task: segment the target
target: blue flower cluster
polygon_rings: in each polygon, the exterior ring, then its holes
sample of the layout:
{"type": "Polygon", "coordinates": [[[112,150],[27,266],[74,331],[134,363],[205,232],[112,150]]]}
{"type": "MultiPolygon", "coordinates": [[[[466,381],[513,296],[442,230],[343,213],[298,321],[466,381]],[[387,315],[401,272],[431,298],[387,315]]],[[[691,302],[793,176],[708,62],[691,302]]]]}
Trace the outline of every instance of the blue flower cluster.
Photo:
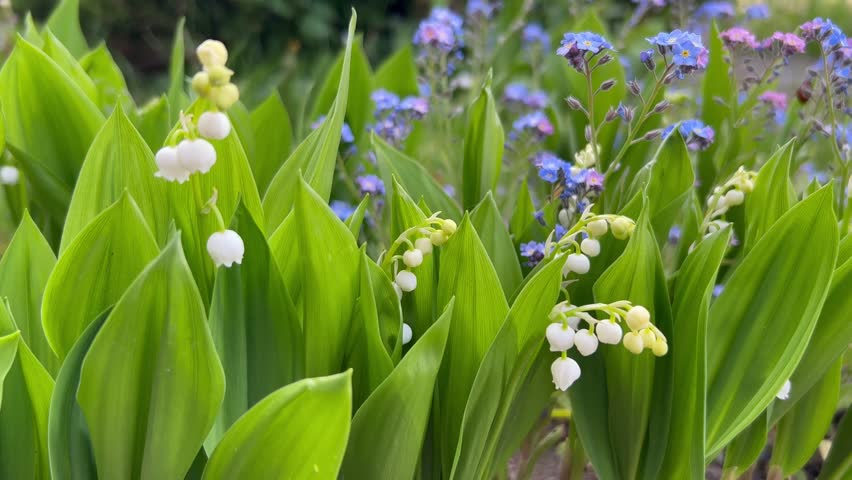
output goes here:
{"type": "Polygon", "coordinates": [[[375,123],[367,127],[383,139],[396,146],[400,146],[410,134],[413,128],[413,121],[422,119],[429,111],[429,104],[427,98],[410,96],[401,99],[398,95],[380,88],[371,94],[371,98],[376,107],[374,113],[375,123]]]}
{"type": "Polygon", "coordinates": [[[491,3],[485,0],[469,0],[466,7],[465,14],[470,18],[480,20],[487,20],[491,19],[500,7],[500,3],[491,3]]]}
{"type": "MultiPolygon", "coordinates": [[[[709,52],[703,44],[701,36],[687,31],[675,30],[671,32],[662,32],[645,39],[654,46],[666,62],[667,70],[673,68],[673,72],[678,78],[682,78],[686,75],[694,72],[704,70],[707,66],[709,52]]],[[[640,55],[643,64],[652,69],[653,61],[650,51],[644,51],[640,55]]]]}
{"type": "Polygon", "coordinates": [[[419,53],[419,59],[427,63],[437,57],[444,57],[448,58],[446,65],[447,70],[446,74],[452,74],[455,69],[455,62],[463,58],[462,50],[465,45],[464,39],[463,20],[461,16],[444,7],[435,7],[431,11],[429,16],[420,23],[413,37],[414,46],[422,47],[419,53]]]}
{"type": "Polygon", "coordinates": [[[521,37],[523,45],[527,48],[540,48],[542,51],[549,50],[550,46],[550,36],[540,24],[536,23],[529,23],[523,29],[521,37]]]}
{"type": "Polygon", "coordinates": [[[702,4],[694,13],[695,18],[704,20],[718,18],[727,18],[734,17],[736,13],[734,5],[730,2],[718,1],[712,1],[702,4]]]}
{"type": "Polygon", "coordinates": [[[596,55],[606,50],[613,50],[612,46],[605,38],[598,34],[591,32],[582,32],[578,33],[565,33],[556,54],[566,58],[574,69],[581,73],[588,74],[591,69],[588,62],[596,55]]]}
{"type": "Polygon", "coordinates": [[[372,196],[383,196],[385,193],[385,186],[382,180],[375,175],[369,174],[356,177],[355,182],[362,196],[368,194],[372,196]]]}
{"type": "Polygon", "coordinates": [[[692,119],[681,122],[677,126],[671,125],[665,128],[662,133],[662,138],[665,139],[677,128],[687,145],[689,149],[695,151],[700,150],[704,150],[714,143],[715,133],[712,127],[706,125],[698,119],[692,119]]]}
{"type": "Polygon", "coordinates": [[[587,203],[594,200],[604,189],[604,175],[592,168],[586,169],[575,167],[548,151],[541,151],[534,157],[533,162],[538,171],[538,176],[547,183],[555,184],[565,208],[573,212],[582,211],[587,203]]]}
{"type": "Polygon", "coordinates": [[[335,200],[331,202],[330,206],[334,214],[342,221],[347,220],[355,211],[355,207],[349,203],[339,200],[335,200]]]}
{"type": "Polygon", "coordinates": [[[529,108],[538,110],[546,108],[549,102],[546,92],[539,90],[530,90],[525,84],[518,82],[508,84],[504,89],[503,99],[509,106],[519,109],[529,108]]]}
{"type": "Polygon", "coordinates": [[[767,4],[756,4],[750,6],[746,8],[745,12],[747,20],[758,20],[765,19],[769,18],[770,14],[770,10],[767,4]]]}
{"type": "Polygon", "coordinates": [[[526,243],[522,243],[520,246],[520,255],[527,259],[526,266],[533,268],[544,259],[544,249],[545,245],[541,242],[531,241],[526,243]]]}

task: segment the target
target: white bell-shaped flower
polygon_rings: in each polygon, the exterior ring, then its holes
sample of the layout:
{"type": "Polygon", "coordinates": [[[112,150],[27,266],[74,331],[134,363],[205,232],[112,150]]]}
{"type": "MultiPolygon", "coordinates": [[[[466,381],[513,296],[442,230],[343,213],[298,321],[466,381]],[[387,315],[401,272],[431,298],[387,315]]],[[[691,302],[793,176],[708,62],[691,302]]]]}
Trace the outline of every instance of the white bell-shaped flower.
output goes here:
{"type": "Polygon", "coordinates": [[[590,260],[586,255],[575,253],[567,256],[563,269],[563,276],[567,276],[571,272],[575,272],[579,274],[586,274],[590,269],[590,260]]]}
{"type": "Polygon", "coordinates": [[[668,351],[668,345],[665,339],[661,338],[657,338],[652,348],[652,351],[655,356],[661,357],[665,355],[668,351]]]}
{"type": "Polygon", "coordinates": [[[625,317],[627,324],[631,330],[638,331],[647,328],[650,324],[650,312],[644,307],[640,305],[632,307],[627,313],[625,317]]]}
{"type": "Polygon", "coordinates": [[[550,351],[566,351],[573,347],[575,332],[570,326],[559,323],[551,323],[546,329],[546,337],[550,346],[550,351]]]}
{"type": "Polygon", "coordinates": [[[177,147],[177,156],[184,169],[191,173],[199,172],[203,174],[209,171],[216,161],[216,150],[209,142],[203,139],[199,139],[191,140],[187,139],[180,142],[177,147]]]}
{"type": "Polygon", "coordinates": [[[0,184],[7,185],[16,185],[19,181],[19,177],[20,177],[18,169],[16,167],[7,165],[0,167],[0,184]]]}
{"type": "Polygon", "coordinates": [[[784,383],[776,395],[776,398],[782,400],[788,400],[791,390],[791,383],[789,379],[784,382],[784,383]]]}
{"type": "Polygon", "coordinates": [[[595,327],[595,333],[600,341],[602,343],[607,344],[616,345],[622,340],[622,329],[618,324],[609,320],[605,320],[597,323],[595,327]]]}
{"type": "Polygon", "coordinates": [[[212,233],[207,242],[207,249],[209,254],[217,267],[224,266],[230,268],[234,263],[241,264],[245,250],[244,242],[240,236],[234,230],[224,230],[224,231],[212,233]]]}
{"type": "Polygon", "coordinates": [[[415,248],[416,249],[410,249],[403,253],[403,263],[407,266],[411,268],[417,267],[422,264],[423,258],[423,254],[420,250],[415,248]]]}
{"type": "Polygon", "coordinates": [[[741,205],[744,201],[745,196],[743,192],[737,189],[730,189],[724,196],[726,206],[736,206],[741,205]]]}
{"type": "Polygon", "coordinates": [[[561,357],[555,360],[551,366],[551,370],[553,382],[556,388],[562,391],[566,390],[580,377],[581,373],[580,367],[576,361],[568,357],[563,358],[561,357]]]}
{"type": "Polygon", "coordinates": [[[196,53],[200,61],[204,67],[222,66],[225,65],[228,59],[228,52],[226,46],[220,41],[211,39],[207,39],[198,46],[196,50],[196,53]]]}
{"type": "Polygon", "coordinates": [[[631,331],[624,335],[623,342],[624,345],[627,350],[634,354],[641,354],[645,346],[641,336],[637,333],[631,331]]]}
{"type": "Polygon", "coordinates": [[[607,221],[603,219],[598,219],[600,220],[595,220],[588,223],[586,229],[589,234],[593,237],[598,237],[602,236],[606,234],[608,230],[608,225],[607,221]]]}
{"type": "Polygon", "coordinates": [[[574,343],[578,351],[584,356],[588,356],[592,354],[597,350],[599,342],[597,337],[586,329],[580,329],[574,336],[574,343]]]}
{"type": "Polygon", "coordinates": [[[586,255],[590,257],[595,257],[599,255],[601,250],[600,242],[596,239],[592,238],[585,238],[581,243],[580,248],[582,252],[586,255]]]}
{"type": "Polygon", "coordinates": [[[155,156],[155,161],[159,169],[155,174],[156,177],[162,178],[168,181],[176,181],[180,183],[184,183],[188,180],[190,173],[180,162],[178,156],[178,150],[174,147],[167,146],[160,149],[155,156]]]}
{"type": "Polygon", "coordinates": [[[435,246],[440,246],[446,243],[448,239],[447,235],[444,231],[440,230],[435,230],[437,231],[432,232],[430,236],[430,242],[435,246]]]}
{"type": "Polygon", "coordinates": [[[226,138],[229,134],[231,130],[231,123],[227,115],[221,112],[210,112],[208,111],[201,114],[198,120],[198,130],[201,135],[206,138],[220,140],[226,138]]]}
{"type": "Polygon", "coordinates": [[[410,292],[416,289],[417,283],[417,279],[414,273],[407,270],[402,270],[396,275],[395,280],[396,283],[403,292],[410,292]]]}
{"type": "Polygon", "coordinates": [[[412,339],[413,333],[411,328],[407,323],[403,323],[402,326],[402,344],[404,345],[409,344],[412,339]]]}
{"type": "Polygon", "coordinates": [[[416,249],[422,252],[423,256],[431,254],[433,250],[433,246],[431,240],[425,237],[421,237],[416,239],[414,243],[416,249]]]}

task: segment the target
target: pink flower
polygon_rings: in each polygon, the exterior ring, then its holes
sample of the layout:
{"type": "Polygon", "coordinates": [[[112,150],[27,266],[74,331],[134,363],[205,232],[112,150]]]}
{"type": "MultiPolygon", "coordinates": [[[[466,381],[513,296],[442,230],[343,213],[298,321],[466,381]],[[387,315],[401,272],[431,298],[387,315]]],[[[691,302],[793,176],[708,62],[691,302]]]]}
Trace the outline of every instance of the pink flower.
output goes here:
{"type": "Polygon", "coordinates": [[[765,49],[773,48],[775,45],[780,46],[781,51],[784,56],[789,56],[796,53],[804,53],[805,47],[805,41],[798,36],[792,33],[775,32],[772,36],[764,40],[761,47],[765,49]]]}
{"type": "Polygon", "coordinates": [[[757,48],[757,41],[755,36],[749,31],[740,27],[734,27],[720,33],[720,37],[730,49],[740,45],[744,45],[752,49],[757,48]]]}
{"type": "Polygon", "coordinates": [[[760,101],[778,110],[783,110],[787,108],[788,102],[786,94],[776,91],[771,91],[771,90],[763,93],[758,97],[760,101]]]}

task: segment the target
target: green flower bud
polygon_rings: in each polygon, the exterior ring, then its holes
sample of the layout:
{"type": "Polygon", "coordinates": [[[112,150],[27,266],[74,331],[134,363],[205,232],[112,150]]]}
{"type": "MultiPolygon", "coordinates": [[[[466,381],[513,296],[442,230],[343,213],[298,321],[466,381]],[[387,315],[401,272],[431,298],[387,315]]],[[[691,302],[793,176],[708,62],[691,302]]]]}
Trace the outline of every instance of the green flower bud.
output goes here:
{"type": "Polygon", "coordinates": [[[438,230],[430,234],[430,240],[433,245],[438,246],[443,245],[448,239],[446,234],[442,230],[438,230]]]}
{"type": "Polygon", "coordinates": [[[620,240],[627,239],[631,235],[635,228],[635,223],[630,219],[624,216],[620,216],[614,220],[611,224],[611,230],[614,237],[620,240]]]}
{"type": "Polygon", "coordinates": [[[447,219],[445,220],[444,220],[441,226],[442,229],[448,236],[454,234],[457,229],[457,225],[453,220],[447,219]]]}
{"type": "Polygon", "coordinates": [[[634,332],[629,332],[623,336],[623,344],[627,350],[634,354],[639,354],[643,351],[644,347],[644,342],[641,336],[634,332]]]}
{"type": "Polygon", "coordinates": [[[652,348],[653,355],[660,357],[665,355],[668,351],[668,346],[666,341],[662,338],[658,338],[655,342],[652,348]]]}
{"type": "Polygon", "coordinates": [[[210,93],[210,98],[221,110],[226,110],[239,100],[239,91],[235,84],[230,83],[220,87],[212,87],[210,93]]]}
{"type": "Polygon", "coordinates": [[[196,49],[196,53],[200,61],[204,67],[222,66],[225,65],[228,59],[228,53],[227,49],[223,43],[216,40],[208,39],[201,43],[196,49]]]}
{"type": "Polygon", "coordinates": [[[207,72],[202,71],[195,74],[192,79],[191,85],[193,90],[200,96],[204,97],[208,95],[211,87],[210,82],[209,76],[207,72]]]}
{"type": "Polygon", "coordinates": [[[209,76],[210,82],[213,86],[223,86],[228,84],[234,73],[232,70],[222,65],[215,65],[205,69],[209,76]]]}

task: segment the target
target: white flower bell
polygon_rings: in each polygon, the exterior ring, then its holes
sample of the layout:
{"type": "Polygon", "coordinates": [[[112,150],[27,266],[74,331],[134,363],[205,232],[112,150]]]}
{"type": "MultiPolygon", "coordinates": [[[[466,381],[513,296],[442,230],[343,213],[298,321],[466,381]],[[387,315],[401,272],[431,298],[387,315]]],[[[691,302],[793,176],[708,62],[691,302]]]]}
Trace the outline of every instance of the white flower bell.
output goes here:
{"type": "Polygon", "coordinates": [[[641,354],[645,346],[641,336],[637,333],[631,331],[624,335],[623,342],[624,345],[627,350],[634,354],[641,354]]]}
{"type": "Polygon", "coordinates": [[[411,272],[407,270],[403,270],[398,273],[395,278],[396,283],[403,292],[410,292],[416,289],[417,283],[417,279],[415,275],[411,272]]]}
{"type": "Polygon", "coordinates": [[[661,357],[665,355],[668,351],[668,345],[665,339],[661,338],[657,338],[652,348],[652,351],[655,356],[661,357]]]}
{"type": "Polygon", "coordinates": [[[416,249],[410,249],[403,253],[403,263],[407,266],[411,268],[417,267],[422,264],[423,258],[423,254],[420,250],[415,248],[416,249]]]}
{"type": "Polygon", "coordinates": [[[423,256],[431,254],[433,250],[433,246],[431,240],[425,237],[422,237],[415,240],[414,244],[416,249],[422,252],[423,256]]]}
{"type": "Polygon", "coordinates": [[[551,370],[553,382],[556,388],[562,391],[566,390],[580,377],[581,373],[580,367],[576,361],[568,357],[563,358],[561,357],[555,360],[551,366],[551,370]]]}
{"type": "Polygon", "coordinates": [[[411,327],[406,323],[402,323],[402,344],[404,345],[408,344],[412,340],[413,334],[411,327]]]}
{"type": "Polygon", "coordinates": [[[745,196],[743,192],[737,189],[732,189],[725,193],[724,199],[727,206],[736,206],[741,205],[744,201],[745,196]]]}
{"type": "Polygon", "coordinates": [[[19,172],[16,167],[7,165],[0,167],[0,184],[7,185],[16,185],[19,181],[19,172]]]}
{"type": "Polygon", "coordinates": [[[600,242],[593,238],[585,238],[581,243],[580,248],[582,252],[586,255],[590,257],[595,257],[599,255],[601,250],[600,242]]]}
{"type": "Polygon", "coordinates": [[[650,312],[644,307],[640,305],[632,307],[627,313],[625,319],[631,330],[638,331],[647,328],[650,324],[650,312]]]}
{"type": "Polygon", "coordinates": [[[167,146],[160,149],[155,156],[155,161],[159,169],[155,174],[156,177],[162,178],[168,181],[176,181],[180,183],[184,183],[189,179],[190,173],[179,161],[177,148],[167,146]]]}
{"type": "Polygon", "coordinates": [[[207,173],[216,162],[216,150],[209,142],[203,139],[199,139],[191,140],[187,139],[180,142],[177,147],[177,156],[180,163],[190,174],[196,172],[207,173]]]}
{"type": "Polygon", "coordinates": [[[574,344],[581,355],[588,356],[592,354],[597,350],[599,342],[597,337],[586,329],[580,329],[574,336],[574,344]]]}
{"type": "Polygon", "coordinates": [[[606,234],[608,230],[608,225],[607,220],[602,219],[592,221],[587,224],[587,230],[589,234],[593,237],[598,237],[602,236],[606,234]]]}
{"type": "Polygon", "coordinates": [[[234,230],[224,230],[224,231],[212,233],[207,242],[207,249],[209,254],[217,267],[224,266],[230,268],[234,263],[241,264],[245,250],[244,242],[240,236],[234,230]]]}
{"type": "Polygon", "coordinates": [[[600,342],[606,344],[616,345],[622,340],[622,328],[617,324],[609,320],[605,320],[597,323],[595,327],[595,332],[600,342]]]}
{"type": "Polygon", "coordinates": [[[559,323],[551,323],[546,329],[546,337],[550,345],[550,351],[566,351],[573,347],[575,332],[570,326],[559,323]]]}
{"type": "Polygon", "coordinates": [[[590,269],[590,262],[588,257],[582,254],[573,253],[567,256],[563,270],[563,276],[565,276],[571,272],[575,272],[579,274],[586,274],[590,269]]]}
{"type": "Polygon", "coordinates": [[[226,138],[229,134],[231,130],[231,124],[227,114],[220,112],[210,112],[208,111],[201,114],[198,120],[198,130],[201,135],[206,138],[220,140],[226,138]]]}
{"type": "Polygon", "coordinates": [[[788,400],[791,390],[791,383],[789,379],[785,381],[785,382],[777,393],[776,398],[783,400],[788,400]]]}
{"type": "Polygon", "coordinates": [[[228,52],[226,46],[221,42],[217,40],[207,39],[198,46],[196,50],[196,53],[200,61],[204,67],[208,67],[221,66],[225,65],[228,59],[228,52]]]}

